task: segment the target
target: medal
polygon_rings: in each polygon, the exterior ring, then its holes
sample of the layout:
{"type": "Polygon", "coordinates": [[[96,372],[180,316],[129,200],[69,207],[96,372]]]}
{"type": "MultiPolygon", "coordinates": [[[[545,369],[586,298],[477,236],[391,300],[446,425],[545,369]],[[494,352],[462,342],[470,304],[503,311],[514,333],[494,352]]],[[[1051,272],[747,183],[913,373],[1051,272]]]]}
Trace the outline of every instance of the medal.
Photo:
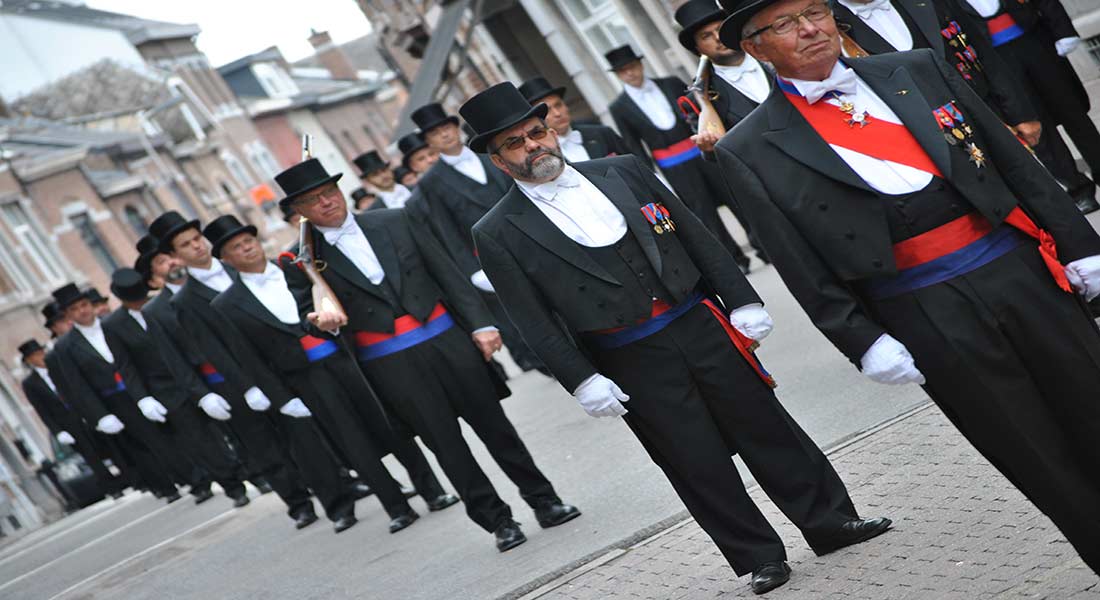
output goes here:
{"type": "Polygon", "coordinates": [[[660,203],[650,203],[640,207],[641,212],[652,227],[656,234],[661,235],[667,232],[675,231],[675,226],[670,217],[669,211],[660,203]]]}
{"type": "Polygon", "coordinates": [[[837,92],[832,92],[832,98],[840,103],[838,107],[840,111],[848,116],[845,121],[851,129],[858,124],[861,129],[871,122],[870,116],[867,111],[856,112],[855,106],[853,102],[841,98],[837,92]]]}
{"type": "Polygon", "coordinates": [[[953,135],[947,133],[942,134],[948,144],[954,146],[959,143],[953,135]]]}
{"type": "Polygon", "coordinates": [[[952,128],[951,133],[957,140],[961,141],[965,139],[965,135],[960,129],[956,128],[952,128]]]}
{"type": "Polygon", "coordinates": [[[983,151],[978,146],[971,142],[967,145],[967,150],[969,154],[970,161],[974,163],[977,168],[983,168],[986,159],[983,151]]]}

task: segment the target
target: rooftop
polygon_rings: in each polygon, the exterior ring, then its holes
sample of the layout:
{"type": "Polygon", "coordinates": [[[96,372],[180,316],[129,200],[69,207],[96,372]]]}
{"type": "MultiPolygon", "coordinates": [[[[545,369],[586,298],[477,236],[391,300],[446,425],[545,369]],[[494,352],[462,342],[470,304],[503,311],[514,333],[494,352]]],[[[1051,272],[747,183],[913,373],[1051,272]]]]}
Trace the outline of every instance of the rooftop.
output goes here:
{"type": "Polygon", "coordinates": [[[90,8],[79,2],[70,2],[55,0],[1,0],[0,5],[0,14],[16,15],[40,18],[118,30],[124,33],[132,44],[139,45],[148,41],[165,39],[188,38],[198,35],[201,31],[197,24],[180,24],[151,20],[129,15],[90,8]]]}

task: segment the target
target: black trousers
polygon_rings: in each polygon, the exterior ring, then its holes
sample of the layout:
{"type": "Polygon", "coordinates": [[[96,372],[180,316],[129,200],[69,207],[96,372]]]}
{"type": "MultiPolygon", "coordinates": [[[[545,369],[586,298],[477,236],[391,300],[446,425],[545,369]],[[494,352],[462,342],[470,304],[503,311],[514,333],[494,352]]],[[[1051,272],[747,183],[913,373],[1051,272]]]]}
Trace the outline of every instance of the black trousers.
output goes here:
{"type": "MultiPolygon", "coordinates": [[[[749,262],[748,258],[722,222],[717,210],[719,204],[727,203],[737,217],[739,210],[733,208],[736,204],[731,203],[730,195],[716,163],[709,162],[699,157],[671,167],[660,170],[676,194],[716,237],[740,265],[747,266],[749,262]]],[[[738,217],[738,221],[745,222],[738,217]]]]}
{"type": "Polygon", "coordinates": [[[102,440],[97,442],[95,435],[102,435],[92,430],[81,422],[72,426],[67,430],[74,439],[73,449],[82,456],[85,462],[92,471],[102,491],[107,494],[112,494],[120,492],[125,488],[125,482],[122,478],[112,475],[109,469],[102,462],[107,458],[104,454],[102,440]]]}
{"type": "Polygon", "coordinates": [[[186,403],[168,412],[167,422],[158,427],[166,436],[171,444],[188,456],[199,468],[199,478],[192,482],[191,494],[209,489],[211,479],[219,483],[229,498],[236,498],[245,495],[246,491],[242,482],[243,468],[232,455],[219,433],[215,431],[209,419],[194,404],[186,403]]]}
{"type": "Polygon", "coordinates": [[[765,492],[804,535],[811,548],[826,546],[842,524],[858,516],[844,485],[823,453],[786,411],[771,390],[740,355],[708,307],[699,305],[651,336],[616,349],[598,351],[593,355],[600,373],[616,382],[630,398],[624,419],[655,462],[661,468],[696,521],[715,542],[737,575],[744,575],[763,562],[787,559],[783,542],[748,495],[731,455],[739,454],[765,492]]]}
{"type": "Polygon", "coordinates": [[[898,297],[872,303],[877,321],[908,348],[928,382],[924,389],[974,447],[1059,527],[1087,564],[1100,574],[1100,444],[1100,404],[1095,399],[1100,386],[1100,336],[1091,318],[1073,296],[1057,288],[1032,242],[1027,241],[1014,251],[966,275],[898,297]]]}
{"type": "Polygon", "coordinates": [[[525,372],[544,367],[543,363],[528,345],[517,328],[512,322],[506,311],[495,293],[490,293],[479,290],[482,298],[486,303],[494,318],[494,324],[499,330],[503,342],[516,364],[525,372]]]}
{"type": "Polygon", "coordinates": [[[309,494],[300,484],[305,484],[319,500],[326,515],[332,522],[354,513],[355,498],[341,472],[341,466],[336,459],[319,429],[319,425],[314,417],[295,418],[278,413],[273,406],[269,411],[284,439],[296,469],[290,472],[300,479],[284,492],[280,492],[280,487],[287,486],[286,482],[269,480],[275,490],[288,506],[288,514],[293,518],[313,509],[309,494]]]}
{"type": "Polygon", "coordinates": [[[521,496],[533,508],[560,500],[549,481],[539,469],[501,406],[481,355],[466,332],[456,326],[439,336],[395,354],[360,363],[388,412],[414,431],[434,454],[465,504],[467,515],[489,533],[512,518],[511,508],[502,500],[476,461],[462,434],[458,418],[463,418],[483,442],[493,458],[519,489],[521,496]]]}
{"type": "Polygon", "coordinates": [[[288,507],[288,514],[293,518],[303,511],[313,509],[309,491],[298,469],[290,455],[289,440],[275,425],[274,420],[280,417],[269,417],[267,413],[252,412],[242,400],[233,404],[230,420],[225,422],[240,445],[238,451],[244,463],[248,477],[253,480],[262,479],[268,483],[288,507]]]}
{"type": "Polygon", "coordinates": [[[193,463],[179,451],[159,429],[156,424],[146,419],[138,408],[135,400],[124,391],[101,398],[105,407],[121,420],[125,427],[121,432],[108,438],[117,448],[131,460],[141,478],[151,491],[169,495],[176,492],[176,481],[189,482],[195,473],[193,463]]]}

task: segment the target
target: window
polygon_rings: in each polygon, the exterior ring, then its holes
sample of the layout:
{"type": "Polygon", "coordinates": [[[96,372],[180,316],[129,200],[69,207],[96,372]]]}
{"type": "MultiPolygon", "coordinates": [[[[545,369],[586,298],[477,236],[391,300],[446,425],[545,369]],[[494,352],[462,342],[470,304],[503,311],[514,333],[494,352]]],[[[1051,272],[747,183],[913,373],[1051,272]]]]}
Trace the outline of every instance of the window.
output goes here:
{"type": "Polygon", "coordinates": [[[253,182],[244,166],[236,156],[229,152],[223,152],[220,157],[232,175],[237,181],[240,186],[246,188],[251,186],[253,182]]]}
{"type": "Polygon", "coordinates": [[[113,273],[118,267],[118,263],[103,241],[87,212],[83,212],[69,216],[74,229],[78,231],[83,241],[91,251],[93,256],[106,273],[113,273]]]}
{"type": "Polygon", "coordinates": [[[268,96],[272,98],[289,97],[299,93],[299,89],[297,85],[284,69],[273,63],[257,63],[252,65],[252,71],[268,96]]]}
{"type": "Polygon", "coordinates": [[[126,221],[133,230],[139,237],[148,233],[148,226],[140,211],[132,205],[126,205],[123,210],[126,221]]]}
{"type": "MultiPolygon", "coordinates": [[[[10,202],[3,205],[3,217],[17,239],[21,256],[15,261],[18,265],[21,259],[30,261],[45,278],[47,283],[60,285],[67,277],[61,259],[34,220],[30,216],[20,202],[10,202]]],[[[31,281],[39,280],[39,277],[30,277],[31,281]]]]}
{"type": "Polygon", "coordinates": [[[246,152],[250,161],[255,169],[261,174],[269,178],[273,178],[281,170],[273,157],[264,144],[260,140],[255,140],[245,145],[246,152]]]}
{"type": "Polygon", "coordinates": [[[596,54],[602,55],[611,49],[626,44],[635,44],[635,51],[640,51],[630,33],[623,17],[617,9],[613,0],[558,0],[585,39],[593,48],[596,54]]]}
{"type": "Polygon", "coordinates": [[[1084,46],[1092,58],[1097,67],[1100,67],[1100,35],[1086,38],[1084,46]]]}
{"type": "Polygon", "coordinates": [[[195,219],[199,217],[196,206],[191,201],[190,197],[185,193],[178,183],[174,179],[169,183],[169,187],[178,203],[180,210],[185,217],[189,219],[195,219]]]}

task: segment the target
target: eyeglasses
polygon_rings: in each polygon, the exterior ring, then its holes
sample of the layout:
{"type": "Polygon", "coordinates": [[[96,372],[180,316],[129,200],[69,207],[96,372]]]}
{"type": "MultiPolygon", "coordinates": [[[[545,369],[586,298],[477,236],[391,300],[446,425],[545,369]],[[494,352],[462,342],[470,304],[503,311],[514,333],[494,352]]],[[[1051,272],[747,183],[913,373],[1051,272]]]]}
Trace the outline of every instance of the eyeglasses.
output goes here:
{"type": "Polygon", "coordinates": [[[800,21],[803,17],[809,22],[818,22],[832,14],[831,8],[825,3],[814,3],[803,10],[794,14],[781,16],[769,25],[752,32],[744,37],[751,38],[764,32],[770,30],[777,35],[785,35],[794,31],[798,28],[800,21]]]}
{"type": "Polygon", "coordinates": [[[327,187],[315,192],[308,192],[293,201],[292,204],[295,208],[311,208],[317,205],[323,200],[343,200],[343,196],[339,189],[334,186],[330,190],[327,187]]]}
{"type": "Polygon", "coordinates": [[[539,125],[531,129],[524,134],[507,138],[492,152],[498,153],[503,149],[515,151],[521,148],[525,145],[527,139],[538,141],[546,137],[549,132],[549,128],[544,125],[539,125]]]}

